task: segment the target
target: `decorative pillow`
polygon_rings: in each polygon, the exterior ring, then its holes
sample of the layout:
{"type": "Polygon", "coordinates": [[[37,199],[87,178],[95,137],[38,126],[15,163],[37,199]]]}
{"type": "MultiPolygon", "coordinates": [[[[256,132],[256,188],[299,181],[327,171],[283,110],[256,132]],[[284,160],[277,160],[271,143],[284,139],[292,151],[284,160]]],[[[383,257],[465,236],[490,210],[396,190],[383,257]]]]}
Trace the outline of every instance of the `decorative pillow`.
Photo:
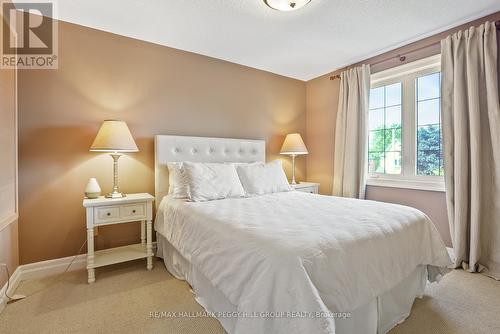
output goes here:
{"type": "Polygon", "coordinates": [[[182,171],[187,187],[187,192],[191,201],[206,201],[219,199],[244,197],[245,193],[242,186],[237,173],[235,167],[229,164],[219,163],[200,163],[184,162],[182,166],[182,171]]]}
{"type": "Polygon", "coordinates": [[[169,171],[169,189],[168,194],[173,196],[175,198],[184,199],[189,198],[188,191],[185,179],[183,175],[182,162],[177,162],[173,163],[166,163],[169,171]]]}
{"type": "Polygon", "coordinates": [[[236,167],[237,172],[244,189],[247,195],[260,195],[270,193],[292,191],[282,167],[282,163],[280,160],[276,160],[270,163],[251,164],[246,166],[242,165],[236,167]]]}

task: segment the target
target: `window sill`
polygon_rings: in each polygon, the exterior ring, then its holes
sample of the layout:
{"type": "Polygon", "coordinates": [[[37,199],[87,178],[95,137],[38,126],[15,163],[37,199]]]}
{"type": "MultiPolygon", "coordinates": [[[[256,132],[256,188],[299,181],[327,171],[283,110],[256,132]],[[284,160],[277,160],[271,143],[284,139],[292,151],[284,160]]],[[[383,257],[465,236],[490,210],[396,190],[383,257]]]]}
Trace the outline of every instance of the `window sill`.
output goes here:
{"type": "Polygon", "coordinates": [[[439,181],[415,180],[403,179],[381,178],[372,178],[367,178],[367,185],[372,186],[388,187],[409,189],[429,191],[445,192],[445,186],[444,181],[439,181]]]}

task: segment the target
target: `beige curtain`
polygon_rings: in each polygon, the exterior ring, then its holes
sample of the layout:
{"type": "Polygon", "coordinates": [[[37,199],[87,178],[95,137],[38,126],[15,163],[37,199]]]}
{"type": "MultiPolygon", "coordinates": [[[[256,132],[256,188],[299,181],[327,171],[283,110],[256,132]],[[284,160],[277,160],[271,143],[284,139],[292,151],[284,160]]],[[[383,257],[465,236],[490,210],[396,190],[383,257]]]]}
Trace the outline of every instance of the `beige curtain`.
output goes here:
{"type": "Polygon", "coordinates": [[[368,101],[370,86],[370,70],[369,65],[362,65],[362,66],[345,71],[341,73],[339,102],[338,107],[336,124],[334,162],[333,195],[346,197],[361,198],[365,197],[367,159],[367,131],[368,101]]]}
{"type": "Polygon", "coordinates": [[[497,63],[497,44],[495,24],[487,23],[454,34],[441,41],[442,59],[442,118],[446,193],[450,228],[456,259],[455,266],[464,268],[472,272],[480,272],[500,280],[500,117],[497,63]]]}

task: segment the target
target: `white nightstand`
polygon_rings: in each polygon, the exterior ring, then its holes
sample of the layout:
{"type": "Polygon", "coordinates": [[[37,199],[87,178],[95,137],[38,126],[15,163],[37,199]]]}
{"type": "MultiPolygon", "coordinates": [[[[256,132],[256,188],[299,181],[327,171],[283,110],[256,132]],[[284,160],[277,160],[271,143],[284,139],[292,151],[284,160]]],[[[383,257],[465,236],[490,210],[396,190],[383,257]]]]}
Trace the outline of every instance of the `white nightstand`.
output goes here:
{"type": "Polygon", "coordinates": [[[83,205],[86,209],[87,239],[87,259],[88,283],[95,283],[95,268],[122,262],[143,258],[147,258],[147,269],[151,270],[153,266],[152,261],[153,256],[152,245],[152,205],[154,197],[146,193],[140,193],[138,194],[129,194],[125,197],[112,199],[106,198],[102,196],[96,199],[83,199],[83,205]],[[98,251],[94,251],[94,228],[101,226],[115,224],[127,223],[130,222],[141,222],[141,243],[126,246],[107,249],[98,251]]]}
{"type": "Polygon", "coordinates": [[[303,182],[301,182],[295,185],[291,185],[294,190],[304,192],[316,194],[318,194],[319,188],[319,183],[303,182]]]}

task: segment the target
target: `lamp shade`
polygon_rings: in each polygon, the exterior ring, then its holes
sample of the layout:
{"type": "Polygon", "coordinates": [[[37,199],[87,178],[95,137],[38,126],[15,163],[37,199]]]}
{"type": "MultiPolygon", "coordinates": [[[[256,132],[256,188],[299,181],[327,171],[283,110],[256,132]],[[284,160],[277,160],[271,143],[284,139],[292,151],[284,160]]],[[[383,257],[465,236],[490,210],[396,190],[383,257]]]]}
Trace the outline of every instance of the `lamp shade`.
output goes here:
{"type": "Polygon", "coordinates": [[[281,149],[280,154],[295,155],[299,155],[308,154],[308,151],[300,134],[298,133],[293,133],[287,135],[281,149]]]}
{"type": "Polygon", "coordinates": [[[89,151],[104,152],[135,152],[139,151],[137,146],[127,125],[126,122],[118,120],[105,120],[102,124],[92,145],[89,151]]]}

